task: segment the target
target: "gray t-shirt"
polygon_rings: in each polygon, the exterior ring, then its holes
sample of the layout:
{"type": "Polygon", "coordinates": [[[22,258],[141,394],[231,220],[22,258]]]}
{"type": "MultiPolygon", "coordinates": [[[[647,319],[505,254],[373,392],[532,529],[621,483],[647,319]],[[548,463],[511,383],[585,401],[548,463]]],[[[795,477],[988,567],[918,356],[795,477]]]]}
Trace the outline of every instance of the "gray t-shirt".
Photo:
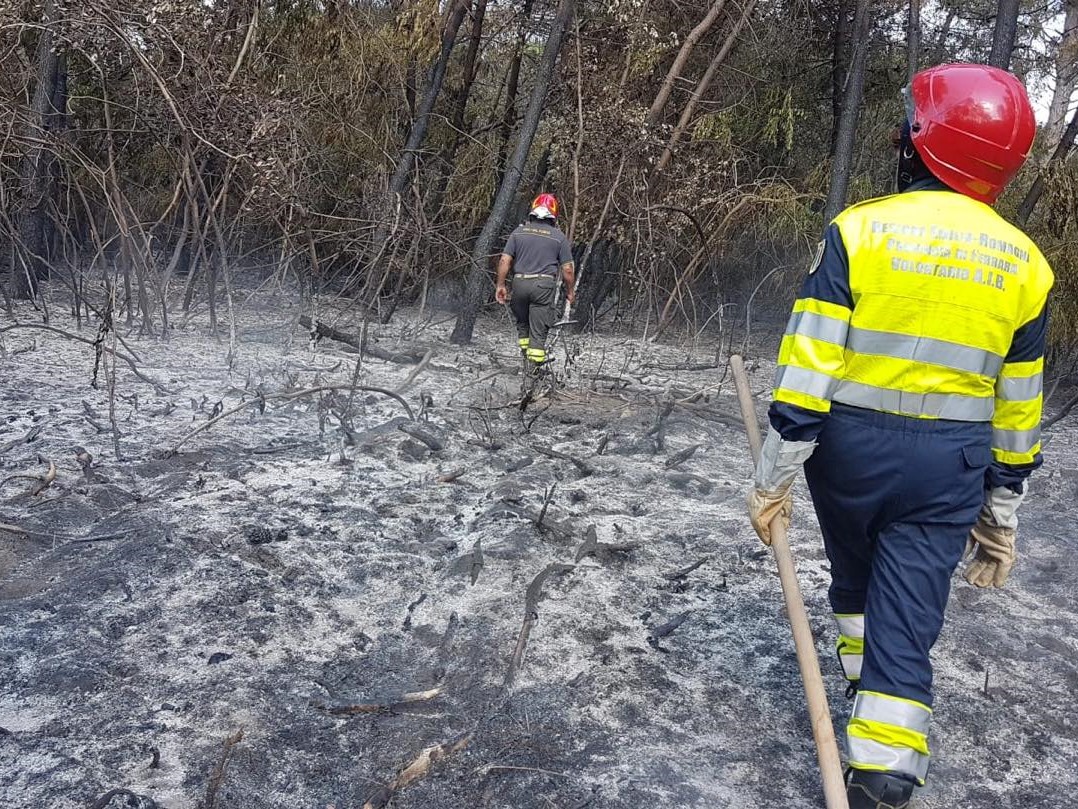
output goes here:
{"type": "Polygon", "coordinates": [[[562,265],[573,262],[572,249],[568,239],[558,227],[543,220],[532,219],[514,229],[507,241],[502,252],[514,259],[513,272],[519,275],[542,274],[556,278],[562,265]]]}

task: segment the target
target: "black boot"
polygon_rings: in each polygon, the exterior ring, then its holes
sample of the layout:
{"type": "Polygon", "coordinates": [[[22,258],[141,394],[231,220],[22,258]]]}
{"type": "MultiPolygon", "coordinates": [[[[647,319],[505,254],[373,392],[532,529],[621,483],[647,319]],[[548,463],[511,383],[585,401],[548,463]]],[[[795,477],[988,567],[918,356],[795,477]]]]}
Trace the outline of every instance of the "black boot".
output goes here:
{"type": "Polygon", "coordinates": [[[908,809],[915,785],[914,780],[894,773],[863,770],[854,768],[849,771],[847,782],[847,795],[850,809],[908,809]]]}

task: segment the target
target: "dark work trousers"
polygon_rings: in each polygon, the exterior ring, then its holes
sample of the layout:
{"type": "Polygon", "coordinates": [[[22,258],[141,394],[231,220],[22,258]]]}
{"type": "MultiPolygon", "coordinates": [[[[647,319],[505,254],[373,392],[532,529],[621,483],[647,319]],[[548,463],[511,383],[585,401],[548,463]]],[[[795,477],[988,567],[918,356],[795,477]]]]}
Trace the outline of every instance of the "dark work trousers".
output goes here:
{"type": "Polygon", "coordinates": [[[517,324],[518,336],[521,340],[528,338],[527,353],[529,359],[539,362],[545,361],[546,339],[555,320],[555,292],[557,281],[553,276],[531,277],[515,276],[513,282],[511,308],[517,324]]]}
{"type": "Polygon", "coordinates": [[[859,689],[932,705],[932,674],[929,653],[942,628],[951,580],[983,501],[985,472],[991,461],[991,424],[910,418],[835,404],[805,471],[831,567],[830,600],[835,614],[864,614],[865,644],[859,689]]]}

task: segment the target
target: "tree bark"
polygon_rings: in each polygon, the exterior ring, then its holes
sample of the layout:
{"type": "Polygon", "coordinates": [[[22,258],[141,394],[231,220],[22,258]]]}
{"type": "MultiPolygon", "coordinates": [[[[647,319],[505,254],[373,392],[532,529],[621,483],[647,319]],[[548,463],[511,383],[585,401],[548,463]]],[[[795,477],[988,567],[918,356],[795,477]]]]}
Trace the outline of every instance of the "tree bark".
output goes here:
{"type": "MultiPolygon", "coordinates": [[[[505,174],[508,157],[508,147],[516,117],[516,101],[519,89],[519,82],[523,51],[527,40],[528,26],[533,0],[525,0],[523,6],[521,24],[514,56],[507,75],[505,107],[499,129],[499,142],[497,162],[497,179],[494,185],[495,189],[500,188],[505,174]]],[[[493,193],[496,198],[497,191],[493,193]]]]}
{"type": "Polygon", "coordinates": [[[706,94],[719,69],[732,49],[743,28],[753,13],[757,0],[747,0],[740,17],[715,55],[684,109],[655,168],[655,175],[660,174],[669,163],[678,144],[688,127],[699,103],[706,94]]]}
{"type": "Polygon", "coordinates": [[[669,99],[674,87],[698,42],[703,38],[720,16],[726,0],[717,0],[712,4],[704,18],[694,27],[682,45],[659,90],[648,113],[646,120],[647,125],[653,125],[658,122],[669,99]]]}
{"type": "Polygon", "coordinates": [[[849,68],[848,56],[850,32],[849,21],[849,0],[839,0],[836,4],[836,15],[832,48],[831,73],[831,91],[832,125],[829,143],[829,157],[834,157],[838,138],[839,124],[842,118],[842,106],[849,68]]]}
{"type": "Polygon", "coordinates": [[[1067,0],[1065,17],[1063,30],[1055,61],[1055,83],[1046,126],[1046,134],[1051,142],[1060,137],[1066,124],[1067,113],[1078,82],[1078,0],[1067,0]]]}
{"type": "Polygon", "coordinates": [[[440,170],[438,185],[429,209],[436,215],[440,208],[455,168],[454,163],[457,153],[464,138],[467,106],[478,71],[477,57],[481,43],[487,0],[476,0],[473,12],[473,22],[467,51],[464,58],[461,85],[453,95],[451,102],[452,113],[450,117],[450,126],[452,130],[449,142],[439,158],[440,170]]]}
{"type": "Polygon", "coordinates": [[[575,7],[575,0],[560,0],[557,13],[550,30],[532,90],[515,151],[500,185],[492,210],[478,238],[471,257],[471,267],[468,277],[460,314],[451,337],[452,343],[463,344],[471,341],[479,310],[487,293],[489,284],[489,256],[495,237],[500,231],[517,189],[544,109],[546,96],[560,52],[566,29],[575,7]]]}
{"type": "Polygon", "coordinates": [[[1017,23],[1020,4],[1020,0],[999,0],[998,4],[991,51],[988,60],[989,65],[1009,70],[1017,34],[1017,23]]]}
{"type": "Polygon", "coordinates": [[[54,107],[59,100],[66,105],[63,76],[65,61],[57,48],[53,27],[59,18],[56,0],[46,1],[37,47],[37,74],[29,121],[25,132],[27,151],[21,166],[22,204],[18,219],[18,235],[20,260],[13,268],[10,293],[16,299],[30,299],[36,294],[37,280],[48,271],[48,206],[53,197],[54,179],[52,168],[55,155],[48,143],[51,127],[64,120],[67,111],[54,107]]]}
{"type": "Polygon", "coordinates": [[[911,82],[919,67],[921,48],[921,0],[910,0],[907,33],[907,83],[911,82]]]}
{"type": "Polygon", "coordinates": [[[871,0],[858,0],[854,24],[853,55],[839,123],[832,167],[830,188],[825,209],[825,221],[829,223],[844,207],[854,154],[854,143],[859,115],[869,43],[869,33],[871,26],[871,0]]]}
{"type": "Polygon", "coordinates": [[[1076,109],[1068,126],[1047,165],[1030,188],[1018,209],[1016,217],[1017,223],[1021,226],[1025,225],[1044,192],[1045,188],[1044,174],[1053,166],[1067,159],[1078,138],[1078,109],[1076,109]]]}
{"type": "Polygon", "coordinates": [[[470,4],[469,0],[455,0],[444,31],[439,55],[430,71],[427,85],[408,138],[389,183],[387,203],[378,221],[370,249],[370,268],[368,279],[369,286],[378,276],[389,233],[390,224],[395,218],[393,210],[402,203],[403,192],[416,162],[418,152],[425,140],[434,106],[442,87],[451,53],[460,27],[470,4]]]}

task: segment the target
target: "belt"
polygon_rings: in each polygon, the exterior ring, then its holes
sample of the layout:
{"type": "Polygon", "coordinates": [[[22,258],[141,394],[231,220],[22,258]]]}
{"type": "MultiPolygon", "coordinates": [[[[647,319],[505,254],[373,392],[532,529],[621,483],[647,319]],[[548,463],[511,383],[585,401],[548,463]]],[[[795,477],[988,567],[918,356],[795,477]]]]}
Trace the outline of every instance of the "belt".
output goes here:
{"type": "Polygon", "coordinates": [[[555,277],[549,274],[543,273],[534,273],[532,274],[515,274],[513,279],[528,279],[549,278],[553,279],[555,277]]]}

